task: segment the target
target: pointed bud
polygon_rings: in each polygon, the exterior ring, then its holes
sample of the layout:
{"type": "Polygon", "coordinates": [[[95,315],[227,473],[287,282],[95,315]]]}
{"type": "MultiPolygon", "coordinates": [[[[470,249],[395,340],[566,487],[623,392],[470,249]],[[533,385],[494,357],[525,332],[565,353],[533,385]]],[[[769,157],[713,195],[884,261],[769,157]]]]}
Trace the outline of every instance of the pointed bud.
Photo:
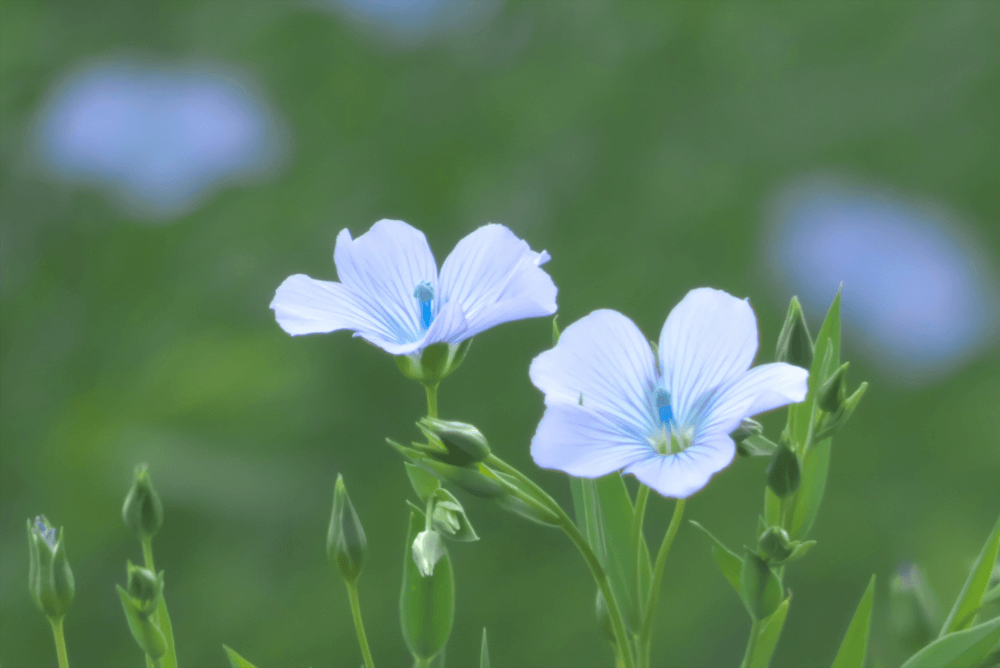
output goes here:
{"type": "Polygon", "coordinates": [[[771,456],[776,450],[778,445],[763,436],[763,426],[751,418],[744,418],[739,427],[730,435],[736,445],[738,455],[742,457],[763,456],[771,456]]]}
{"type": "Polygon", "coordinates": [[[156,611],[159,604],[163,589],[164,572],[162,570],[158,575],[146,568],[134,565],[129,561],[127,565],[127,584],[126,591],[135,602],[140,616],[146,618],[156,611]]]}
{"type": "Polygon", "coordinates": [[[441,536],[434,530],[425,530],[418,533],[412,545],[412,557],[422,577],[429,577],[433,575],[434,569],[439,560],[447,554],[447,549],[441,536]]]}
{"type": "Polygon", "coordinates": [[[27,524],[29,547],[29,591],[37,607],[52,620],[61,619],[66,613],[75,595],[75,584],[72,572],[67,560],[63,539],[63,529],[56,530],[51,527],[44,516],[38,516],[34,522],[28,519],[27,524]]]}
{"type": "Polygon", "coordinates": [[[817,395],[819,407],[828,413],[836,413],[844,404],[847,396],[846,385],[846,373],[849,366],[849,362],[845,362],[825,381],[821,384],[817,395]]]}
{"type": "Polygon", "coordinates": [[[151,539],[159,530],[163,521],[163,509],[161,501],[153,488],[146,464],[141,464],[135,468],[133,483],[124,502],[122,513],[124,522],[140,540],[151,539]]]}
{"type": "Polygon", "coordinates": [[[814,351],[813,343],[798,298],[792,297],[781,332],[779,333],[776,352],[776,360],[809,369],[811,367],[814,351]]]}
{"type": "Polygon", "coordinates": [[[448,452],[448,456],[438,457],[443,462],[458,466],[463,466],[484,461],[490,454],[490,449],[484,436],[477,428],[469,424],[453,421],[448,421],[430,417],[426,417],[417,422],[418,428],[430,439],[437,439],[444,445],[448,452]]]}
{"type": "Polygon", "coordinates": [[[345,581],[351,582],[359,578],[367,548],[367,540],[358,516],[348,496],[342,475],[338,474],[335,486],[332,515],[327,540],[327,555],[331,563],[338,568],[345,581]]]}
{"type": "Polygon", "coordinates": [[[767,563],[751,550],[747,549],[740,574],[741,592],[744,603],[753,618],[759,620],[767,617],[773,613],[780,604],[783,597],[783,589],[780,581],[776,575],[770,568],[767,563]]]}
{"type": "Polygon", "coordinates": [[[801,467],[797,455],[783,443],[779,446],[766,470],[767,482],[768,487],[780,498],[784,498],[796,492],[801,482],[801,467]]]}
{"type": "Polygon", "coordinates": [[[400,355],[395,357],[398,368],[408,378],[430,386],[435,386],[458,368],[464,359],[471,344],[471,338],[456,344],[451,344],[442,342],[433,344],[424,348],[421,352],[410,355],[400,355]]]}
{"type": "Polygon", "coordinates": [[[460,502],[448,491],[439,487],[432,493],[427,502],[427,513],[430,517],[433,529],[446,538],[461,542],[471,542],[479,539],[472,526],[460,502]]]}
{"type": "Polygon", "coordinates": [[[766,529],[760,536],[758,540],[758,546],[768,560],[782,561],[792,554],[793,548],[790,544],[791,540],[786,531],[782,527],[773,526],[766,529]]]}

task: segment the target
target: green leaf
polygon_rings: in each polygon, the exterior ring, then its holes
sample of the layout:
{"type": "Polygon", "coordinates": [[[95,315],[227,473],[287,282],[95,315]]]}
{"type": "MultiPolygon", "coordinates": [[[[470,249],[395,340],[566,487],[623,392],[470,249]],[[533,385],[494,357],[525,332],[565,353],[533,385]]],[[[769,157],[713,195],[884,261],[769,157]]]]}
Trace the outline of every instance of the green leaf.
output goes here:
{"type": "Polygon", "coordinates": [[[411,512],[404,556],[403,578],[400,602],[400,615],[404,639],[411,653],[416,657],[426,661],[438,654],[446,644],[453,626],[455,605],[453,572],[450,557],[447,553],[438,561],[431,576],[422,577],[412,556],[412,544],[417,534],[424,529],[424,523],[415,513],[411,512]]]}
{"type": "Polygon", "coordinates": [[[689,520],[689,522],[704,533],[713,544],[711,548],[713,557],[725,577],[737,594],[742,596],[740,578],[743,563],[741,558],[731,551],[704,527],[694,520],[689,520]]]}
{"type": "Polygon", "coordinates": [[[797,493],[793,498],[795,503],[791,526],[789,533],[792,539],[801,539],[808,535],[817,517],[825,490],[830,460],[831,443],[830,439],[825,439],[806,453],[801,476],[801,483],[797,493]]]}
{"type": "Polygon", "coordinates": [[[116,589],[120,597],[129,628],[136,642],[148,657],[159,658],[165,656],[167,649],[166,640],[163,634],[150,618],[144,618],[140,613],[135,601],[120,585],[116,585],[116,589]]]}
{"type": "Polygon", "coordinates": [[[789,420],[792,427],[792,435],[796,444],[806,444],[814,414],[814,410],[818,389],[824,380],[822,370],[825,361],[833,370],[840,366],[841,308],[841,292],[839,288],[815,340],[815,349],[808,382],[809,391],[806,400],[791,407],[789,420]]]}
{"type": "Polygon", "coordinates": [[[769,487],[765,486],[764,517],[765,521],[768,526],[782,526],[781,509],[781,500],[769,487]]]}
{"type": "Polygon", "coordinates": [[[480,668],[491,668],[488,648],[486,628],[484,626],[482,637],[481,645],[480,668]]]}
{"type": "Polygon", "coordinates": [[[159,628],[166,640],[167,644],[167,651],[162,660],[162,668],[177,668],[177,662],[175,644],[172,630],[172,626],[164,597],[161,595],[160,601],[156,615],[159,628]]]}
{"type": "Polygon", "coordinates": [[[223,648],[227,655],[231,668],[256,668],[256,666],[247,660],[232,649],[224,644],[223,643],[223,648]]]}
{"type": "Polygon", "coordinates": [[[1000,548],[1000,518],[993,529],[975,563],[958,597],[941,630],[941,636],[970,627],[974,621],[976,613],[981,605],[982,599],[989,585],[994,565],[997,559],[1000,548]]]}
{"type": "Polygon", "coordinates": [[[939,638],[919,651],[904,663],[902,668],[965,668],[976,665],[987,656],[1000,639],[1000,617],[965,630],[953,632],[939,638]]]}
{"type": "Polygon", "coordinates": [[[875,583],[876,579],[873,575],[868,585],[849,625],[847,631],[832,665],[832,668],[863,668],[870,635],[870,625],[874,600],[875,583]]]}
{"type": "Polygon", "coordinates": [[[422,503],[426,504],[429,497],[436,489],[440,488],[440,483],[436,476],[425,470],[409,462],[404,462],[407,475],[415,492],[422,503]]]}
{"type": "Polygon", "coordinates": [[[780,637],[790,603],[790,596],[784,599],[775,611],[761,623],[756,643],[747,668],[767,668],[780,637]]]}
{"type": "Polygon", "coordinates": [[[595,480],[605,544],[606,567],[612,588],[621,607],[627,625],[633,632],[639,632],[642,621],[642,612],[635,583],[636,569],[639,555],[636,546],[632,540],[633,506],[622,476],[618,472],[595,480]]]}

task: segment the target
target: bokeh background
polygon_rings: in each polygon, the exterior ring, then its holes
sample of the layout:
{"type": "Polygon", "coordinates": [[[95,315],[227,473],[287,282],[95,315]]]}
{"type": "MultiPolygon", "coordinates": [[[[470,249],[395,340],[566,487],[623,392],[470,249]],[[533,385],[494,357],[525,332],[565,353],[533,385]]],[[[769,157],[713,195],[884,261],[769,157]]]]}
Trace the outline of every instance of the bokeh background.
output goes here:
{"type": "MultiPolygon", "coordinates": [[[[75,666],[133,666],[141,662],[113,589],[140,548],[121,523],[120,508],[135,464],[147,461],[166,506],[166,523],[156,542],[183,666],[222,666],[224,641],[261,666],[356,666],[360,661],[344,588],[323,554],[333,480],[342,471],[370,538],[370,555],[360,586],[368,633],[379,665],[409,665],[397,620],[408,485],[400,459],[382,440],[413,438],[424,395],[382,352],[344,334],[289,338],[267,308],[276,286],[292,272],[333,280],[332,243],[342,227],[358,235],[382,217],[403,219],[425,231],[440,263],[457,240],[484,222],[503,222],[536,248],[550,251],[563,326],[598,307],[621,309],[655,339],[668,310],[689,289],[707,284],[750,298],[760,320],[761,361],[770,361],[788,297],[801,296],[814,330],[843,280],[845,355],[854,381],[872,382],[862,407],[835,444],[826,500],[814,533],[820,545],[788,574],[794,600],[774,666],[828,665],[871,572],[879,576],[872,661],[891,667],[903,656],[887,620],[887,583],[900,564],[918,562],[948,607],[1000,509],[1000,354],[997,344],[997,261],[1000,254],[1000,5],[990,2],[628,3],[327,0],[320,2],[0,2],[0,370],[0,663],[6,668],[54,664],[51,631],[28,597],[24,520],[41,512],[65,529],[78,595],[65,624],[70,658],[75,666]]],[[[451,666],[472,666],[485,625],[495,666],[602,666],[612,659],[592,615],[593,588],[582,561],[564,537],[463,495],[481,542],[452,545],[459,609],[448,653],[451,666]]],[[[464,365],[441,389],[441,415],[477,423],[497,450],[569,504],[565,475],[535,469],[527,450],[543,404],[526,373],[531,358],[551,344],[549,320],[507,324],[478,336],[464,365]]],[[[749,630],[745,612],[711,561],[705,540],[685,525],[670,556],[653,660],[660,666],[736,665],[749,630]]],[[[737,461],[690,501],[688,513],[734,547],[752,541],[766,461],[737,461]]],[[[656,499],[649,512],[650,541],[659,543],[671,505],[656,499]]]]}

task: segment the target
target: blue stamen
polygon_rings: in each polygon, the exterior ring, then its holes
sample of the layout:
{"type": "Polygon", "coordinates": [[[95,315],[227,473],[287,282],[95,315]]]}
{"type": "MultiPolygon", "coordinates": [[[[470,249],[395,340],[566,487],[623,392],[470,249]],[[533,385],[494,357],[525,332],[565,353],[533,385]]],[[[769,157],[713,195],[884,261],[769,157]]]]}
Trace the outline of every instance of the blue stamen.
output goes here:
{"type": "Polygon", "coordinates": [[[420,303],[422,325],[425,329],[429,328],[433,320],[432,307],[432,302],[434,295],[434,289],[429,281],[422,281],[415,287],[414,296],[420,303]]]}
{"type": "Polygon", "coordinates": [[[670,404],[671,398],[670,393],[662,388],[657,388],[654,397],[657,407],[660,420],[662,424],[669,425],[673,417],[673,412],[670,404]]]}

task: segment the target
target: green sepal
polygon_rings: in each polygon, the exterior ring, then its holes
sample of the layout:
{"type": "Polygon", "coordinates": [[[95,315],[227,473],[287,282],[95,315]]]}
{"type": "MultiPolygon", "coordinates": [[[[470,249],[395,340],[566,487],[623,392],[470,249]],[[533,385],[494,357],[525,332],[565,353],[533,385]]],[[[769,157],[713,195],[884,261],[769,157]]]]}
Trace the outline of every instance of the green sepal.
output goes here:
{"type": "Polygon", "coordinates": [[[402,586],[400,600],[400,614],[404,640],[413,657],[426,661],[438,654],[446,644],[453,625],[455,605],[454,596],[454,579],[450,557],[445,553],[434,568],[433,574],[427,577],[422,576],[413,558],[412,545],[418,533],[424,530],[424,521],[411,511],[405,548],[402,586]]]}
{"type": "Polygon", "coordinates": [[[449,492],[443,488],[439,487],[432,492],[427,502],[433,528],[445,538],[460,542],[469,542],[479,540],[460,502],[449,492]]]}
{"type": "Polygon", "coordinates": [[[767,668],[769,664],[781,635],[790,603],[790,596],[784,599],[773,613],[761,621],[755,645],[753,651],[746,664],[746,668],[767,668]]]}
{"type": "Polygon", "coordinates": [[[792,296],[782,328],[779,334],[776,349],[776,361],[783,362],[808,369],[812,365],[814,350],[814,345],[809,333],[800,302],[797,297],[792,296]]]}
{"type": "Polygon", "coordinates": [[[851,620],[831,668],[863,668],[867,652],[870,634],[870,626],[873,608],[876,577],[873,575],[851,620]]]}
{"type": "Polygon", "coordinates": [[[487,638],[487,631],[484,626],[481,643],[480,660],[479,664],[480,668],[491,668],[491,664],[489,654],[487,638]]]}
{"type": "Polygon", "coordinates": [[[337,567],[343,579],[347,582],[353,582],[359,577],[367,551],[367,539],[359,518],[349,497],[341,474],[338,474],[333,497],[333,506],[326,544],[328,558],[331,564],[337,567]]]}
{"type": "Polygon", "coordinates": [[[745,457],[772,456],[778,449],[779,445],[760,434],[754,434],[746,437],[737,443],[737,455],[745,457]]]}
{"type": "Polygon", "coordinates": [[[61,526],[56,533],[55,545],[49,545],[36,523],[41,522],[47,532],[53,531],[44,516],[39,516],[33,525],[32,520],[27,519],[27,531],[29,547],[29,591],[36,606],[52,621],[63,619],[75,596],[75,580],[67,559],[64,538],[64,530],[61,526]]]}
{"type": "Polygon", "coordinates": [[[770,563],[775,566],[783,566],[797,561],[806,555],[816,543],[815,539],[803,542],[799,541],[791,541],[789,544],[791,548],[791,552],[786,558],[771,560],[770,563]]]}
{"type": "Polygon", "coordinates": [[[425,504],[430,496],[436,489],[440,488],[440,481],[431,473],[409,462],[404,462],[404,466],[409,480],[420,501],[425,504]]]}
{"type": "Polygon", "coordinates": [[[1000,518],[998,518],[977,559],[973,565],[968,577],[953,607],[945,621],[940,634],[941,636],[968,628],[972,626],[982,602],[983,597],[989,586],[994,567],[1000,551],[1000,518]]]}
{"type": "Polygon", "coordinates": [[[777,609],[784,597],[781,582],[777,576],[764,560],[759,557],[755,552],[746,548],[740,575],[740,589],[742,598],[748,611],[754,619],[760,620],[769,616],[777,609]]]}
{"type": "Polygon", "coordinates": [[[558,313],[552,318],[552,345],[554,348],[557,344],[561,335],[561,333],[557,322],[558,318],[558,313]]]}
{"type": "Polygon", "coordinates": [[[453,421],[448,421],[430,417],[423,417],[417,423],[417,427],[422,431],[429,441],[435,441],[445,448],[447,455],[439,456],[440,461],[457,466],[465,466],[486,460],[491,453],[487,440],[475,426],[469,424],[453,421]]]}
{"type": "Polygon", "coordinates": [[[801,483],[801,465],[795,452],[783,443],[777,448],[766,470],[767,486],[780,498],[786,498],[797,491],[801,483]]]}
{"type": "Polygon", "coordinates": [[[792,555],[795,548],[786,531],[780,527],[774,526],[766,528],[759,536],[758,541],[758,547],[765,559],[772,563],[784,561],[792,555]]]}
{"type": "Polygon", "coordinates": [[[806,452],[802,469],[802,480],[798,491],[794,499],[792,519],[789,534],[794,539],[801,539],[808,535],[817,517],[824,493],[828,475],[831,449],[831,441],[826,439],[813,448],[806,452]]]}
{"type": "Polygon", "coordinates": [[[730,550],[710,532],[699,523],[693,520],[688,520],[691,524],[700,530],[712,543],[711,549],[713,557],[726,579],[742,599],[741,574],[743,566],[743,560],[735,553],[730,550]]]}
{"type": "Polygon", "coordinates": [[[222,646],[227,656],[231,668],[258,668],[234,650],[224,644],[222,646]]]}
{"type": "Polygon", "coordinates": [[[150,615],[143,615],[136,601],[121,586],[116,584],[116,589],[120,597],[130,630],[139,647],[152,659],[161,659],[167,652],[167,642],[163,633],[152,620],[150,615]]]}
{"type": "Polygon", "coordinates": [[[847,396],[846,389],[846,374],[850,364],[849,362],[844,362],[835,372],[823,381],[818,390],[817,395],[817,405],[823,411],[833,414],[843,407],[845,401],[847,396]]]}
{"type": "Polygon", "coordinates": [[[390,439],[386,439],[389,444],[414,464],[434,475],[443,482],[450,482],[476,496],[484,498],[495,498],[505,493],[506,489],[504,485],[492,470],[481,463],[467,467],[463,467],[446,464],[415,448],[411,448],[398,444],[390,439]]]}
{"type": "Polygon", "coordinates": [[[464,360],[473,339],[469,338],[456,345],[443,342],[431,344],[418,353],[395,356],[396,363],[401,372],[408,378],[430,386],[435,386],[459,367],[464,360]]]}
{"type": "Polygon", "coordinates": [[[127,563],[127,580],[126,591],[133,600],[140,615],[146,618],[158,611],[164,586],[164,573],[161,569],[158,575],[146,568],[134,565],[129,559],[127,563]]]}
{"type": "Polygon", "coordinates": [[[988,656],[1000,640],[1000,617],[967,629],[953,632],[938,638],[909,658],[900,668],[964,668],[977,665],[988,656]]]}

